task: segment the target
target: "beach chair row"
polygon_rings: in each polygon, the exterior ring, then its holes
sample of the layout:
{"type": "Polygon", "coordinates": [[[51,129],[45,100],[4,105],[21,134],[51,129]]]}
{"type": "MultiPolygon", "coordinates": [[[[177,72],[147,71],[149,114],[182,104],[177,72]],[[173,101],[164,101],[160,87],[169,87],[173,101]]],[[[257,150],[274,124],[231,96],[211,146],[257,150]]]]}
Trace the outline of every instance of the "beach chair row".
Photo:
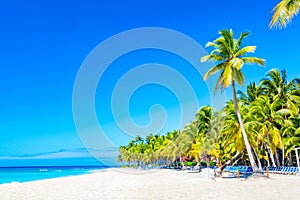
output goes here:
{"type": "Polygon", "coordinates": [[[203,169],[207,168],[214,169],[214,171],[217,167],[216,166],[212,166],[206,167],[208,166],[204,166],[200,167],[203,169]]]}
{"type": "Polygon", "coordinates": [[[243,174],[251,174],[253,171],[251,167],[247,166],[226,166],[224,170],[222,171],[227,172],[237,173],[238,171],[239,169],[240,171],[240,173],[243,174]]]}
{"type": "MultiPolygon", "coordinates": [[[[283,166],[279,167],[273,167],[269,166],[268,169],[269,173],[280,174],[295,174],[299,172],[299,171],[298,167],[287,167],[283,166]]],[[[266,172],[266,167],[263,167],[263,172],[267,173],[266,172]]]]}

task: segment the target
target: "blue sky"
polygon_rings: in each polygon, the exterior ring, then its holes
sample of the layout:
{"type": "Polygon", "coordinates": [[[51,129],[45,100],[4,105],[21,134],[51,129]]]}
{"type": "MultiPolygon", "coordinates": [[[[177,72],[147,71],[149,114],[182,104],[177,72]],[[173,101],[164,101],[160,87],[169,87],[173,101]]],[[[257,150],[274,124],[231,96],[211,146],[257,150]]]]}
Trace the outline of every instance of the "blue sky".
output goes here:
{"type": "MultiPolygon", "coordinates": [[[[264,68],[256,66],[245,66],[244,71],[247,84],[251,81],[258,81],[272,68],[286,69],[290,78],[299,77],[298,67],[300,61],[295,57],[299,52],[300,19],[296,17],[286,29],[280,30],[269,30],[268,25],[271,15],[271,11],[278,1],[273,0],[265,1],[256,0],[248,1],[209,1],[203,2],[198,0],[186,1],[160,1],[156,0],[147,2],[137,1],[56,1],[13,1],[3,2],[0,8],[1,37],[0,72],[0,165],[63,165],[88,165],[98,163],[84,150],[85,146],[79,136],[73,119],[72,98],[74,83],[79,69],[83,62],[92,50],[102,42],[118,33],[132,29],[146,27],[160,27],[174,30],[183,33],[196,41],[203,46],[217,37],[217,33],[220,29],[232,28],[237,35],[242,31],[251,31],[252,36],[246,39],[246,44],[257,46],[256,56],[265,58],[268,65],[264,68]]],[[[158,63],[166,65],[176,70],[188,80],[196,91],[196,96],[200,105],[210,104],[211,100],[205,84],[186,61],[170,53],[148,49],[125,54],[111,64],[99,82],[95,96],[95,112],[108,139],[114,147],[124,144],[131,138],[129,134],[125,134],[117,128],[116,121],[126,120],[126,116],[112,117],[110,106],[112,92],[115,86],[124,74],[136,66],[149,63],[158,63]]],[[[132,119],[139,125],[146,125],[151,122],[148,113],[150,106],[158,103],[166,109],[166,124],[160,132],[163,133],[180,127],[180,114],[179,103],[175,95],[166,88],[153,84],[148,84],[133,93],[130,100],[129,108],[132,119]]],[[[101,155],[105,159],[115,154],[106,149],[101,155]]],[[[155,119],[164,117],[154,112],[155,119]]],[[[93,130],[92,125],[86,130],[93,130]]],[[[231,97],[228,91],[227,100],[231,97]]],[[[132,137],[139,133],[132,133],[132,137]]],[[[188,104],[188,98],[184,104],[188,104]]]]}

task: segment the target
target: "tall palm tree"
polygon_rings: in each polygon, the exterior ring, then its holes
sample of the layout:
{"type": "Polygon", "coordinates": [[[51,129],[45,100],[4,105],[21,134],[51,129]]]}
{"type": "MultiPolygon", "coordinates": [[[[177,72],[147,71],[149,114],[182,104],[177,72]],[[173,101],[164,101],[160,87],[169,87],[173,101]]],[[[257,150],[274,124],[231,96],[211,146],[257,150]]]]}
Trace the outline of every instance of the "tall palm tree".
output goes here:
{"type": "Polygon", "coordinates": [[[244,84],[244,76],[241,69],[245,64],[258,64],[264,66],[265,64],[265,60],[260,58],[247,56],[248,53],[254,53],[256,46],[242,46],[242,40],[251,33],[243,32],[238,39],[234,39],[234,35],[232,30],[219,30],[220,37],[213,41],[207,43],[206,47],[214,47],[215,49],[208,55],[201,58],[201,62],[210,61],[216,61],[218,64],[210,69],[204,76],[203,79],[206,80],[210,76],[220,71],[222,72],[216,84],[215,93],[219,86],[223,89],[228,87],[231,83],[232,88],[234,105],[236,113],[241,129],[244,141],[247,151],[251,165],[254,171],[258,171],[258,168],[255,162],[247,136],[241,116],[239,110],[236,96],[235,83],[236,81],[240,86],[244,84]]]}
{"type": "Polygon", "coordinates": [[[300,0],[281,0],[273,9],[273,16],[270,22],[270,27],[277,27],[282,28],[286,27],[287,24],[291,22],[292,18],[298,14],[300,7],[300,0]]]}

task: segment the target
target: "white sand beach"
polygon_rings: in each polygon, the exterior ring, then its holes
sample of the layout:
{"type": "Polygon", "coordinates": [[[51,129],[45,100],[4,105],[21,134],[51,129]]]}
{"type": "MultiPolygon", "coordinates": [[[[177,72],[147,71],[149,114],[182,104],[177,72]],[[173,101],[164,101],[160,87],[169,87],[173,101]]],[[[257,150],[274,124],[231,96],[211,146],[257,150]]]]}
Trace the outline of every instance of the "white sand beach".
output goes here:
{"type": "Polygon", "coordinates": [[[218,178],[214,181],[203,180],[201,173],[192,173],[188,171],[161,170],[143,171],[128,169],[109,169],[107,171],[84,175],[69,177],[51,179],[24,183],[13,183],[0,185],[0,200],[72,200],[123,199],[218,199],[235,199],[239,200],[244,199],[253,199],[257,200],[262,199],[266,200],[269,199],[300,199],[300,176],[292,175],[277,175],[271,174],[269,179],[263,178],[247,179],[218,178]]]}

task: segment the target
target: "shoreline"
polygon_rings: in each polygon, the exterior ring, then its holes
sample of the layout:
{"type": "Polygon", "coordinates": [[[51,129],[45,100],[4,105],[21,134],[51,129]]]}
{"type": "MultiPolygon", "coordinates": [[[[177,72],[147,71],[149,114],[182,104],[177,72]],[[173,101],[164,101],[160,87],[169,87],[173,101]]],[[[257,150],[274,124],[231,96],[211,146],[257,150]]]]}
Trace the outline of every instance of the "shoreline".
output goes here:
{"type": "Polygon", "coordinates": [[[20,183],[9,183],[0,185],[1,200],[50,199],[62,199],[66,200],[71,199],[146,199],[176,199],[245,199],[287,199],[299,199],[300,193],[298,186],[300,183],[300,177],[297,175],[278,175],[272,174],[269,179],[261,178],[246,179],[226,178],[217,178],[213,181],[207,181],[203,179],[201,173],[192,173],[188,171],[179,171],[164,169],[144,171],[144,170],[121,169],[108,169],[104,173],[98,172],[80,175],[20,183]]]}
{"type": "Polygon", "coordinates": [[[95,166],[32,166],[26,167],[28,166],[24,167],[0,167],[0,185],[12,183],[23,183],[35,181],[51,179],[63,177],[68,177],[81,175],[88,174],[100,171],[104,171],[109,167],[95,166]]]}

